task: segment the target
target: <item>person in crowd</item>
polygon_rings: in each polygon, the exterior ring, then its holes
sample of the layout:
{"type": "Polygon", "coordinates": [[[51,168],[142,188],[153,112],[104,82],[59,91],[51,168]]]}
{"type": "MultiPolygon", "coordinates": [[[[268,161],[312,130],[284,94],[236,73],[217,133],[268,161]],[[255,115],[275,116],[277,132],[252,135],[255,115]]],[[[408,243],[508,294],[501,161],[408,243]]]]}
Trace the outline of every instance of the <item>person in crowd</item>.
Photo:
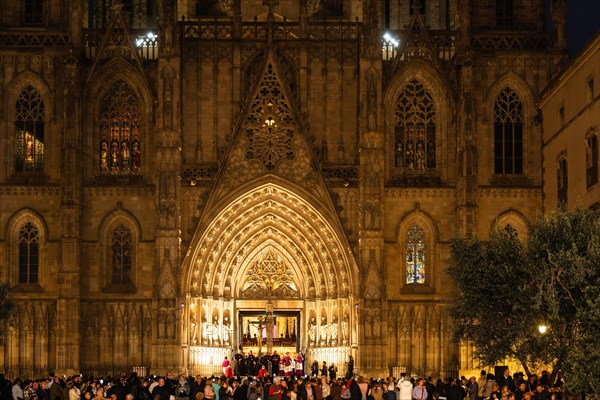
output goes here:
{"type": "Polygon", "coordinates": [[[410,380],[406,379],[406,373],[401,373],[401,377],[399,385],[398,383],[399,389],[399,400],[411,400],[412,398],[413,386],[410,380]]]}
{"type": "Polygon", "coordinates": [[[64,394],[62,390],[61,383],[58,377],[54,376],[52,384],[50,387],[50,400],[65,400],[64,398],[64,394]]]}
{"type": "Polygon", "coordinates": [[[474,376],[472,376],[469,381],[470,381],[470,384],[468,388],[468,392],[469,400],[478,400],[479,396],[479,388],[477,378],[474,376]]]}
{"type": "Polygon", "coordinates": [[[12,387],[12,399],[15,400],[23,400],[23,390],[21,386],[22,382],[20,378],[16,378],[12,387]]]}
{"type": "Polygon", "coordinates": [[[351,395],[351,400],[361,400],[362,395],[361,390],[356,379],[352,378],[349,382],[350,393],[351,395]]]}
{"type": "MultiPolygon", "coordinates": [[[[35,382],[29,379],[26,379],[23,384],[23,396],[24,400],[37,400],[37,393],[34,387],[35,382]]],[[[78,398],[74,400],[81,400],[78,398]]]]}
{"type": "Polygon", "coordinates": [[[427,399],[428,396],[427,391],[425,387],[425,379],[421,378],[417,381],[417,385],[413,388],[412,394],[412,398],[416,400],[423,400],[427,399]]]}
{"type": "Polygon", "coordinates": [[[354,376],[354,360],[352,356],[349,356],[349,360],[347,363],[347,368],[345,377],[348,380],[354,376]]]}
{"type": "Polygon", "coordinates": [[[257,374],[258,379],[264,379],[265,377],[269,375],[267,370],[264,364],[258,372],[258,376],[257,374]]]}
{"type": "Polygon", "coordinates": [[[319,364],[317,360],[316,360],[312,363],[311,370],[311,376],[314,377],[318,376],[319,370],[319,364]]]}
{"type": "Polygon", "coordinates": [[[166,380],[163,376],[158,379],[158,385],[153,388],[151,395],[152,393],[152,398],[156,400],[170,400],[170,396],[173,394],[169,388],[166,384],[166,380]]]}
{"type": "Polygon", "coordinates": [[[185,376],[181,375],[178,380],[177,384],[175,386],[175,397],[179,400],[186,400],[189,398],[191,390],[190,385],[187,381],[185,376]]]}
{"type": "Polygon", "coordinates": [[[515,400],[523,400],[524,395],[527,391],[526,386],[526,382],[520,382],[514,394],[515,396],[515,400]]]}
{"type": "Polygon", "coordinates": [[[372,383],[370,390],[370,394],[369,398],[372,398],[372,400],[383,400],[383,394],[384,394],[383,390],[381,386],[381,382],[378,378],[378,380],[372,383]]]}
{"type": "MultiPolygon", "coordinates": [[[[81,396],[81,394],[80,390],[77,386],[74,381],[69,381],[66,386],[68,390],[68,399],[71,400],[80,400],[81,396]]],[[[26,398],[25,398],[25,400],[30,400],[26,398]]]]}
{"type": "Polygon", "coordinates": [[[341,385],[341,399],[344,400],[350,400],[351,398],[350,388],[349,388],[345,383],[341,385]]]}
{"type": "Polygon", "coordinates": [[[323,400],[331,400],[331,389],[330,385],[327,383],[327,375],[322,375],[320,381],[321,393],[323,400]]]}
{"type": "Polygon", "coordinates": [[[340,382],[336,379],[334,379],[334,380],[330,382],[330,396],[331,400],[341,400],[342,398],[342,387],[340,386],[340,382]]]}
{"type": "Polygon", "coordinates": [[[449,389],[447,390],[446,395],[447,399],[450,400],[464,400],[466,396],[466,391],[462,386],[462,382],[459,378],[455,380],[451,380],[451,384],[449,389]]]}
{"type": "Polygon", "coordinates": [[[309,379],[307,377],[303,382],[303,384],[298,393],[298,398],[301,400],[316,400],[316,395],[313,391],[312,385],[309,379]]]}
{"type": "Polygon", "coordinates": [[[534,400],[550,400],[550,393],[544,385],[543,386],[541,382],[537,382],[536,389],[532,396],[534,400]]]}
{"type": "Polygon", "coordinates": [[[229,361],[227,356],[225,356],[221,364],[224,377],[226,374],[226,369],[231,365],[230,361],[229,361]]]}
{"type": "Polygon", "coordinates": [[[477,381],[478,389],[478,396],[479,400],[483,400],[484,398],[484,393],[487,381],[487,374],[485,370],[481,370],[480,376],[477,381]]]}
{"type": "Polygon", "coordinates": [[[510,372],[509,368],[505,368],[503,372],[503,375],[499,378],[497,382],[501,389],[505,386],[507,387],[509,391],[514,393],[516,388],[515,387],[515,383],[510,373],[510,372]]]}
{"type": "Polygon", "coordinates": [[[361,396],[361,400],[367,400],[367,396],[369,395],[369,386],[366,380],[363,376],[359,376],[357,383],[360,390],[361,396]]]}
{"type": "Polygon", "coordinates": [[[489,373],[488,373],[486,377],[486,382],[483,394],[484,399],[485,398],[490,398],[491,395],[496,384],[495,376],[493,374],[489,373]]]}
{"type": "Polygon", "coordinates": [[[329,382],[332,382],[336,380],[337,374],[338,369],[335,363],[331,363],[331,364],[328,369],[329,377],[329,382]]]}
{"type": "Polygon", "coordinates": [[[527,391],[529,392],[533,392],[536,390],[538,382],[538,377],[536,374],[532,374],[534,375],[529,376],[527,383],[527,391]]]}
{"type": "Polygon", "coordinates": [[[95,393],[94,400],[103,400],[104,398],[104,389],[101,387],[97,387],[95,393]]]}

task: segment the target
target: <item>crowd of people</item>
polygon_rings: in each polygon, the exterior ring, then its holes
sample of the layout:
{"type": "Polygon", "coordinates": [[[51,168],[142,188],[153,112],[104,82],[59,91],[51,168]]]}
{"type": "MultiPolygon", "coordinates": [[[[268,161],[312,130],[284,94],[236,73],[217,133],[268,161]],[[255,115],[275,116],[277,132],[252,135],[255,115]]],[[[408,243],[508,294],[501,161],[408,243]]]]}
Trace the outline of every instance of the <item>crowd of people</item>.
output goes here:
{"type": "MultiPolygon", "coordinates": [[[[243,352],[238,352],[234,357],[232,364],[226,356],[222,364],[223,375],[229,378],[236,376],[255,376],[262,378],[267,375],[275,376],[296,377],[301,377],[305,375],[305,363],[306,355],[302,352],[294,354],[287,352],[281,357],[275,350],[272,354],[265,353],[255,356],[251,350],[247,353],[243,352]]],[[[311,376],[323,375],[328,377],[330,381],[336,380],[338,373],[338,367],[333,363],[328,365],[324,360],[321,365],[316,359],[312,364],[310,370],[311,376]]],[[[350,355],[349,360],[346,364],[345,373],[346,377],[352,376],[354,372],[354,364],[353,357],[350,355]]]]}
{"type": "Polygon", "coordinates": [[[403,373],[400,378],[371,379],[346,373],[344,377],[331,376],[328,369],[312,369],[313,375],[272,375],[268,372],[260,376],[238,376],[234,378],[199,375],[195,377],[182,375],[177,378],[170,372],[164,376],[138,377],[134,372],[129,376],[105,379],[78,375],[69,377],[50,374],[47,378],[34,380],[17,378],[12,383],[0,373],[0,400],[562,400],[562,382],[560,378],[551,384],[549,374],[543,374],[540,379],[534,375],[527,379],[520,373],[511,376],[507,368],[499,378],[482,370],[480,377],[440,380],[434,382],[432,378],[412,378],[403,373]]]}

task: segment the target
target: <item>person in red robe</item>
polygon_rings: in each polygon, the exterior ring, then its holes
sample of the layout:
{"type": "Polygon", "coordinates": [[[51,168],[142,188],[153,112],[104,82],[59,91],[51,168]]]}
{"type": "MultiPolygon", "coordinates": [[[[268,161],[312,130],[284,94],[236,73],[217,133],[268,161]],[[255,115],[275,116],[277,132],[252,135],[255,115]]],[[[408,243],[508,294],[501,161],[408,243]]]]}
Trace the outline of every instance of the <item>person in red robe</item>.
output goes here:
{"type": "Polygon", "coordinates": [[[228,365],[226,368],[225,375],[227,379],[233,379],[234,375],[233,369],[231,365],[228,365]]]}
{"type": "Polygon", "coordinates": [[[265,366],[263,365],[261,369],[258,372],[258,379],[262,379],[269,374],[265,366]]]}

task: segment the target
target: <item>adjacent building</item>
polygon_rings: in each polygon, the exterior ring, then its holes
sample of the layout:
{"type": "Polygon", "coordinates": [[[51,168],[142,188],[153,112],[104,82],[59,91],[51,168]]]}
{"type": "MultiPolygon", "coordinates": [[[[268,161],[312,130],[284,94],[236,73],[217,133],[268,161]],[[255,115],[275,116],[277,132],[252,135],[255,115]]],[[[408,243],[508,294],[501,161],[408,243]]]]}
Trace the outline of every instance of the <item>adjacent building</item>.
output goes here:
{"type": "Polygon", "coordinates": [[[557,77],[549,87],[544,91],[540,104],[543,120],[544,186],[544,205],[546,211],[554,210],[562,205],[570,209],[578,207],[590,207],[597,208],[600,204],[600,187],[598,179],[600,108],[599,94],[600,88],[600,34],[597,34],[557,77]]]}

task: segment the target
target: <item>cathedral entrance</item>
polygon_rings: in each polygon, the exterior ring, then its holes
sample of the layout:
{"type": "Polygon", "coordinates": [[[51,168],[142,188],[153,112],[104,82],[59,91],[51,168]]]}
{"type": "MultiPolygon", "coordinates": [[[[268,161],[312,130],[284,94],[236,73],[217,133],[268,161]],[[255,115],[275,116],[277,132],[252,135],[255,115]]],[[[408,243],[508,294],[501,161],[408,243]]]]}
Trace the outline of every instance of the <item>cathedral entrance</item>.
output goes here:
{"type": "Polygon", "coordinates": [[[325,216],[306,200],[290,190],[273,183],[267,183],[245,191],[212,217],[202,234],[195,238],[187,257],[185,279],[182,285],[187,294],[182,310],[183,333],[182,350],[185,369],[194,374],[220,374],[224,357],[231,359],[240,349],[255,354],[276,351],[280,354],[306,353],[306,366],[315,361],[343,365],[356,346],[358,334],[355,287],[356,265],[342,232],[331,225],[332,215],[325,216]]]}

